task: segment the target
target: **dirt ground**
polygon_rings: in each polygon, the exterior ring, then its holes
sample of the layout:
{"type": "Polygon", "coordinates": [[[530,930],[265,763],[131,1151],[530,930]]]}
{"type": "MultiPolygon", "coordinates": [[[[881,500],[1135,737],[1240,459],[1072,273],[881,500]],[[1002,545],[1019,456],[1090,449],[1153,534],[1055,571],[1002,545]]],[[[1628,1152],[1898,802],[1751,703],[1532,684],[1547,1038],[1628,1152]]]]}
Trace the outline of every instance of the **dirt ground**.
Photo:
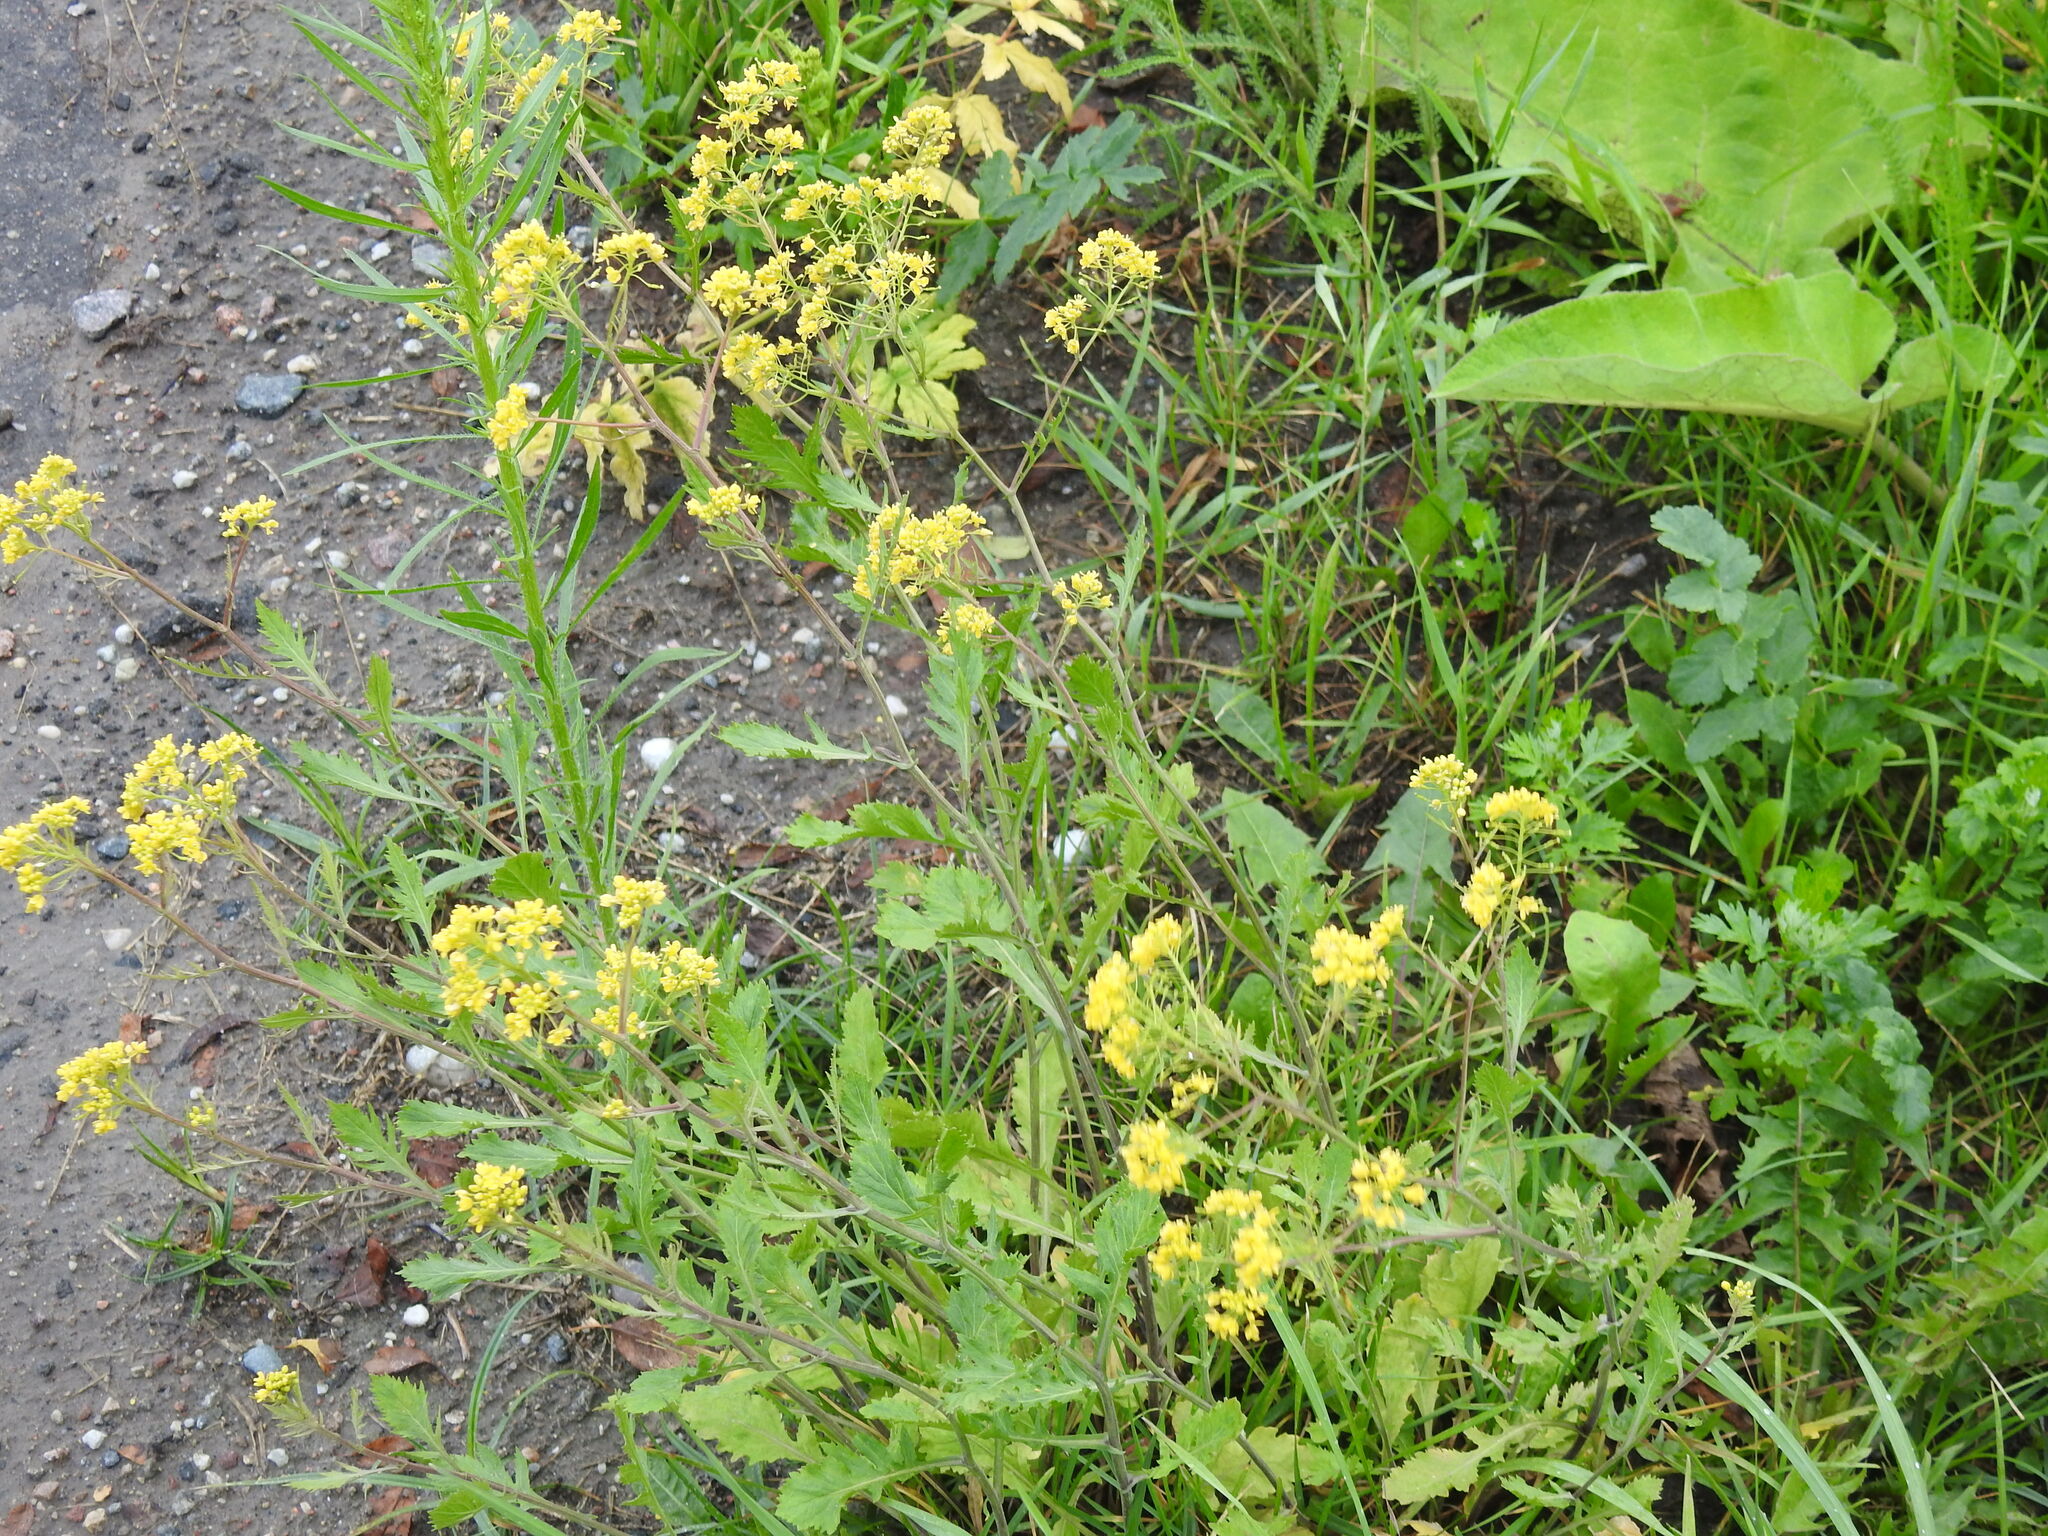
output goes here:
{"type": "MultiPolygon", "coordinates": [[[[308,275],[357,251],[407,281],[412,249],[376,250],[377,233],[305,216],[261,183],[273,176],[337,205],[399,211],[406,195],[354,161],[293,141],[285,127],[328,128],[319,62],[269,0],[20,0],[0,66],[0,219],[10,280],[0,290],[0,477],[11,483],[50,451],[71,456],[105,501],[98,519],[111,545],[174,592],[218,596],[226,563],[212,508],[256,494],[276,497],[284,530],[256,552],[241,582],[315,637],[344,697],[368,652],[386,653],[412,706],[431,713],[489,710],[491,682],[468,656],[349,590],[384,578],[451,510],[350,456],[303,468],[357,439],[459,430],[458,413],[423,380],[332,387],[416,364],[393,317],[323,295],[308,275]],[[274,420],[236,408],[249,375],[302,376],[312,385],[274,420]],[[127,316],[95,339],[76,320],[73,301],[109,289],[131,294],[127,316]]],[[[235,1192],[239,1238],[275,1285],[214,1291],[196,1316],[189,1284],[148,1282],[140,1240],[192,1232],[199,1209],[136,1153],[133,1129],[83,1138],[53,1101],[56,1065],[127,1026],[154,1045],[141,1077],[167,1105],[209,1087],[227,1126],[267,1146],[291,1138],[276,1090],[390,1108],[413,1092],[394,1042],[333,1027],[286,1037],[243,1025],[276,1004],[206,966],[202,950],[145,924],[146,913],[76,882],[37,919],[9,907],[0,936],[0,1232],[6,1232],[0,1383],[11,1405],[0,1441],[0,1533],[81,1527],[157,1532],[346,1532],[374,1512],[362,1490],[304,1493],[260,1481],[328,1464],[319,1443],[283,1443],[249,1402],[246,1354],[287,1353],[333,1421],[380,1349],[415,1344],[433,1363],[415,1368],[457,1437],[478,1365],[510,1301],[476,1296],[410,1325],[398,1265],[443,1243],[433,1223],[339,1197],[283,1214],[276,1200],[295,1191],[252,1169],[235,1192]],[[341,1361],[324,1379],[293,1339],[334,1339],[341,1361]]],[[[0,817],[11,823],[48,798],[84,794],[102,810],[86,837],[115,866],[126,852],[106,812],[127,769],[162,734],[200,739],[227,717],[265,742],[338,745],[315,715],[234,679],[196,678],[160,604],[88,585],[52,560],[0,588],[0,817]]],[[[740,713],[857,731],[873,714],[845,671],[804,644],[800,607],[729,572],[713,551],[673,542],[622,588],[582,638],[587,668],[624,667],[661,643],[729,649],[732,662],[645,729],[671,738],[740,713]]],[[[503,1332],[487,1404],[525,1393],[510,1436],[535,1471],[602,1507],[618,1497],[616,1432],[598,1405],[628,1365],[571,1297],[537,1296],[503,1332]]],[[[680,856],[710,860],[765,841],[830,780],[758,766],[708,743],[651,823],[683,833],[680,856]]],[[[216,864],[204,870],[187,910],[214,941],[265,960],[270,943],[251,904],[216,864]]],[[[459,526],[424,550],[417,571],[482,572],[490,561],[488,531],[459,526]]],[[[418,467],[449,474],[475,440],[407,451],[418,467]]],[[[916,711],[916,662],[880,658],[916,711]]],[[[622,553],[634,530],[611,518],[593,556],[622,553]]],[[[261,787],[254,813],[290,816],[282,794],[261,787]]],[[[333,0],[328,12],[359,25],[363,0],[333,0]]]]}

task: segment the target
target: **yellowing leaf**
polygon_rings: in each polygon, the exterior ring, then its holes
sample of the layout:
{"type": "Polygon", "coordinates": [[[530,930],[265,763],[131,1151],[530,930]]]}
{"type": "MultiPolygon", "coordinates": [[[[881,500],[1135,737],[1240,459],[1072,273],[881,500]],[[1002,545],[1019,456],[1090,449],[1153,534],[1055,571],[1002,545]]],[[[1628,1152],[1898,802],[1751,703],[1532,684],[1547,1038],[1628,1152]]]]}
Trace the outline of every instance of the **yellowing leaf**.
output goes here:
{"type": "Polygon", "coordinates": [[[1083,40],[1073,29],[1062,22],[1046,17],[1040,16],[1029,10],[1020,9],[1015,13],[1018,23],[1027,34],[1048,34],[1065,42],[1072,48],[1079,49],[1084,46],[1083,40]]]}
{"type": "Polygon", "coordinates": [[[1051,8],[1070,21],[1083,25],[1090,24],[1091,18],[1084,0],[1049,0],[1051,8]]]}
{"type": "Polygon", "coordinates": [[[704,393],[694,380],[678,375],[645,386],[645,393],[656,414],[670,429],[687,442],[696,442],[706,415],[704,393]]]}
{"type": "Polygon", "coordinates": [[[943,202],[964,219],[977,219],[980,214],[979,200],[970,190],[951,175],[935,167],[916,167],[916,173],[929,195],[943,202]]]}
{"type": "Polygon", "coordinates": [[[962,146],[968,153],[987,158],[997,155],[1017,155],[1020,146],[1007,133],[999,107],[987,96],[975,91],[964,91],[950,100],[950,107],[962,146]]]}
{"type": "Polygon", "coordinates": [[[1059,104],[1063,114],[1071,113],[1073,104],[1071,94],[1059,70],[1048,60],[1037,54],[1021,42],[1005,42],[1002,47],[1009,66],[1014,68],[1019,81],[1029,89],[1047,95],[1059,104]]]}
{"type": "Polygon", "coordinates": [[[625,511],[638,522],[646,516],[647,465],[643,454],[653,441],[652,431],[641,423],[638,408],[630,399],[616,400],[609,380],[582,412],[572,430],[575,438],[586,450],[590,475],[594,478],[607,468],[623,490],[625,511]]]}

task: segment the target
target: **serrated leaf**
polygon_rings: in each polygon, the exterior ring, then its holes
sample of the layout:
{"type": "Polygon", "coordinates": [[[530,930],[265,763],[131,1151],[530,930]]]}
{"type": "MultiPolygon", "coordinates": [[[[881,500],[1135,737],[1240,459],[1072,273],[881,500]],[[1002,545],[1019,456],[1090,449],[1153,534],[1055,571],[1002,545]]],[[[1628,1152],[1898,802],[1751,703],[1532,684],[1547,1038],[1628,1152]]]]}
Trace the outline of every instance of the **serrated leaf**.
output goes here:
{"type": "Polygon", "coordinates": [[[840,1525],[846,1502],[855,1495],[878,1499],[903,1469],[915,1464],[907,1452],[899,1453],[892,1444],[862,1439],[849,1446],[834,1446],[783,1481],[777,1497],[776,1514],[799,1529],[830,1536],[840,1525]]]}
{"type": "Polygon", "coordinates": [[[1470,1491],[1484,1463],[1483,1451],[1434,1447],[1407,1458],[1388,1473],[1382,1484],[1382,1494],[1389,1502],[1411,1505],[1442,1498],[1454,1491],[1470,1491]]]}
{"type": "Polygon", "coordinates": [[[1739,621],[1747,605],[1749,586],[1762,569],[1762,562],[1743,539],[1725,529],[1711,512],[1698,504],[1664,507],[1650,517],[1651,526],[1658,531],[1660,544],[1704,569],[1683,573],[1666,584],[1666,600],[1691,612],[1713,612],[1725,624],[1739,621]]]}
{"type": "Polygon", "coordinates": [[[868,751],[838,746],[825,737],[821,729],[813,723],[813,738],[806,740],[778,726],[756,721],[735,723],[720,730],[719,737],[729,746],[747,756],[770,759],[791,758],[825,761],[867,761],[872,756],[868,751]]]}

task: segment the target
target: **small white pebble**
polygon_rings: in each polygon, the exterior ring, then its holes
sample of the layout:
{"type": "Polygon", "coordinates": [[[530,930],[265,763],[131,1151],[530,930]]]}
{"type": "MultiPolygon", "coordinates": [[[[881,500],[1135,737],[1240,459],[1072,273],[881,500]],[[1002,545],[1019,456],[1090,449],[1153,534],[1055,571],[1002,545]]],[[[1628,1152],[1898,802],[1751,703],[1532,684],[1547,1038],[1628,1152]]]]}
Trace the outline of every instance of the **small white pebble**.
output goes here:
{"type": "Polygon", "coordinates": [[[900,696],[893,694],[885,695],[884,703],[891,717],[898,720],[906,719],[911,712],[909,706],[900,696]]]}
{"type": "Polygon", "coordinates": [[[136,637],[136,633],[132,626],[123,623],[116,626],[112,633],[114,642],[120,645],[132,644],[136,637]]]}
{"type": "Polygon", "coordinates": [[[773,666],[773,656],[768,652],[763,650],[755,652],[751,664],[752,671],[757,674],[764,673],[773,666]]]}
{"type": "Polygon", "coordinates": [[[289,1464],[289,1453],[282,1447],[274,1447],[267,1452],[266,1459],[273,1466],[282,1468],[289,1464]]]}
{"type": "Polygon", "coordinates": [[[105,1431],[96,1428],[85,1431],[81,1437],[82,1442],[88,1450],[98,1450],[106,1441],[108,1437],[105,1431]]]}
{"type": "Polygon", "coordinates": [[[143,273],[144,280],[154,282],[160,280],[162,273],[160,264],[151,260],[145,267],[143,273]]]}
{"type": "Polygon", "coordinates": [[[654,737],[643,743],[640,749],[640,756],[644,766],[651,772],[657,772],[667,764],[676,753],[677,743],[669,737],[654,737]]]}
{"type": "Polygon", "coordinates": [[[109,951],[120,952],[124,950],[132,943],[135,936],[134,930],[123,927],[105,929],[102,934],[103,943],[109,951]]]}
{"type": "Polygon", "coordinates": [[[1086,829],[1074,828],[1063,833],[1053,841],[1052,850],[1057,861],[1065,868],[1072,868],[1086,863],[1091,849],[1091,840],[1086,829]]]}
{"type": "Polygon", "coordinates": [[[48,740],[57,740],[61,738],[63,733],[60,727],[53,724],[46,724],[37,727],[37,734],[40,738],[48,740]]]}
{"type": "MultiPolygon", "coordinates": [[[[189,1459],[197,1470],[206,1471],[211,1467],[211,1457],[209,1453],[201,1452],[195,1452],[189,1459]]],[[[195,1420],[187,1419],[183,1426],[187,1428],[196,1427],[195,1420]]]]}
{"type": "Polygon", "coordinates": [[[430,1309],[424,1304],[416,1303],[406,1308],[401,1315],[401,1320],[407,1327],[416,1328],[423,1327],[430,1321],[431,1315],[430,1309]]]}
{"type": "Polygon", "coordinates": [[[99,660],[110,665],[116,660],[118,653],[116,647],[110,644],[97,649],[95,653],[99,660]]]}
{"type": "Polygon", "coordinates": [[[126,682],[132,680],[140,671],[140,662],[138,658],[129,656],[122,658],[115,663],[112,675],[117,682],[126,682]]]}
{"type": "Polygon", "coordinates": [[[271,691],[270,697],[273,702],[284,703],[290,699],[291,695],[290,690],[280,685],[271,691]]]}
{"type": "Polygon", "coordinates": [[[345,571],[351,566],[352,558],[347,551],[336,548],[330,548],[325,553],[326,564],[332,569],[338,571],[345,571]]]}
{"type": "Polygon", "coordinates": [[[291,358],[285,365],[285,372],[300,376],[309,375],[318,369],[318,361],[312,354],[302,353],[291,358]]]}
{"type": "Polygon", "coordinates": [[[389,242],[379,241],[373,244],[368,253],[368,259],[372,261],[380,261],[388,257],[392,251],[392,247],[389,242]]]}
{"type": "Polygon", "coordinates": [[[324,543],[324,539],[319,535],[315,535],[304,542],[302,546],[303,552],[309,555],[317,553],[324,543]]]}
{"type": "Polygon", "coordinates": [[[406,356],[415,358],[423,355],[425,351],[425,343],[418,338],[408,338],[401,345],[401,352],[406,356]]]}
{"type": "Polygon", "coordinates": [[[731,806],[736,804],[736,797],[733,793],[721,791],[718,796],[719,803],[723,806],[731,806]]]}
{"type": "Polygon", "coordinates": [[[181,469],[173,472],[169,479],[173,488],[179,490],[189,489],[197,484],[199,477],[196,473],[188,469],[181,469]]]}

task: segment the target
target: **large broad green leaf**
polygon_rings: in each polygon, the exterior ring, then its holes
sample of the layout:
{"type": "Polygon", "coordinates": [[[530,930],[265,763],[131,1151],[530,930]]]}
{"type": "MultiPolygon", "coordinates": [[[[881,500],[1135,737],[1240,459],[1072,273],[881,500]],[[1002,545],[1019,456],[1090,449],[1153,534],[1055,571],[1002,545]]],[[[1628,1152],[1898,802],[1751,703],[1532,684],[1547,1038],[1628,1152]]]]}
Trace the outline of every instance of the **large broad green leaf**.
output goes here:
{"type": "Polygon", "coordinates": [[[1500,164],[1531,170],[1566,197],[1658,254],[1677,256],[1666,282],[1700,290],[1726,286],[1739,275],[1812,274],[1832,266],[1831,252],[1885,211],[1924,163],[1934,133],[1958,132],[1970,145],[1981,141],[1981,121],[1966,109],[1945,114],[1934,80],[1917,65],[1880,58],[1826,32],[1787,25],[1737,0],[1339,0],[1338,36],[1354,98],[1427,91],[1487,137],[1500,164]]]}
{"type": "Polygon", "coordinates": [[[1879,406],[1861,392],[1889,350],[1896,331],[1885,306],[1841,270],[1700,295],[1681,290],[1605,295],[1559,304],[1507,325],[1475,347],[1446,374],[1439,391],[1450,398],[1712,411],[1807,421],[1854,433],[1869,424],[1879,406]]]}

